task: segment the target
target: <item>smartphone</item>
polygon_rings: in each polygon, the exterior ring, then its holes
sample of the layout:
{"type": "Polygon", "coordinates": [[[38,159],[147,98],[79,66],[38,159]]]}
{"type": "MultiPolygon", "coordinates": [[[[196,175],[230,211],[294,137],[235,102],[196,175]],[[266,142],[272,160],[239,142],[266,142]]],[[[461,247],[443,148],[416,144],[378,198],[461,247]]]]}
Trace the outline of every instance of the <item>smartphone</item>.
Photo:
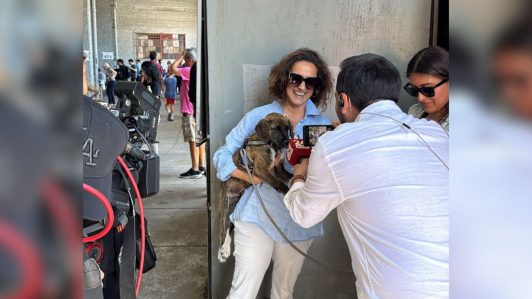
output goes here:
{"type": "Polygon", "coordinates": [[[334,126],[330,125],[305,125],[307,126],[303,126],[303,144],[306,146],[310,146],[310,147],[314,146],[317,142],[319,137],[328,131],[332,131],[334,126]]]}

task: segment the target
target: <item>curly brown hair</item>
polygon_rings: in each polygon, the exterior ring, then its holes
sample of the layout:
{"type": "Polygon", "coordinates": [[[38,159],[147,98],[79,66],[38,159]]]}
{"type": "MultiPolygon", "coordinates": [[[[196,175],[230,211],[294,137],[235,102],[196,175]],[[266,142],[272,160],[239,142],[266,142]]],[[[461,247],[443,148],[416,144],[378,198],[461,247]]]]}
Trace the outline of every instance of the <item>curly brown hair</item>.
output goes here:
{"type": "Polygon", "coordinates": [[[281,101],[287,97],[286,92],[289,80],[288,76],[292,67],[296,62],[303,61],[309,62],[315,65],[318,70],[318,75],[317,75],[321,82],[319,88],[317,88],[311,98],[312,102],[323,111],[326,109],[328,97],[332,89],[332,80],[330,72],[326,63],[316,51],[306,48],[300,48],[283,57],[281,61],[276,64],[271,70],[268,80],[270,94],[281,101]]]}

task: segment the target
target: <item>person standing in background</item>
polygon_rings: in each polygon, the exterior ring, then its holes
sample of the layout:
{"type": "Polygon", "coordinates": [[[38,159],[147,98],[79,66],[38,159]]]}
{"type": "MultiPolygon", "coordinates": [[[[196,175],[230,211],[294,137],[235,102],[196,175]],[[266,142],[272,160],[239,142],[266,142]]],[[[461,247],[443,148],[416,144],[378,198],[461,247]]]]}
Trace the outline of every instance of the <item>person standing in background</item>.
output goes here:
{"type": "Polygon", "coordinates": [[[163,69],[159,62],[158,64],[157,57],[157,52],[155,51],[151,51],[149,54],[150,62],[155,66],[159,73],[160,77],[160,82],[162,82],[163,78],[163,69]]]}
{"type": "Polygon", "coordinates": [[[181,78],[180,95],[182,118],[182,130],[183,128],[184,141],[189,143],[189,147],[192,163],[192,167],[187,171],[179,175],[180,178],[200,179],[205,172],[205,156],[200,154],[200,150],[196,145],[196,124],[194,116],[194,107],[190,101],[189,97],[190,75],[191,67],[197,59],[197,53],[195,48],[184,49],[179,58],[174,61],[171,66],[171,71],[181,78]],[[179,66],[184,59],[184,66],[180,68],[179,66]]]}
{"type": "Polygon", "coordinates": [[[100,68],[98,68],[98,77],[99,95],[102,99],[103,97],[103,91],[105,86],[106,78],[105,73],[102,72],[100,68]]]}
{"type": "Polygon", "coordinates": [[[407,68],[407,77],[410,81],[403,88],[408,94],[417,98],[418,103],[410,107],[408,113],[418,118],[424,118],[437,122],[449,133],[449,53],[441,47],[433,46],[424,49],[418,52],[410,61],[407,68]]]}
{"type": "Polygon", "coordinates": [[[167,71],[167,66],[163,64],[162,59],[158,59],[158,63],[161,67],[163,72],[162,73],[162,78],[164,79],[166,77],[167,71]]]}
{"type": "Polygon", "coordinates": [[[168,73],[165,79],[165,91],[166,109],[168,113],[167,121],[173,121],[174,108],[175,100],[177,96],[177,81],[176,77],[172,72],[168,72],[168,73]]]}
{"type": "Polygon", "coordinates": [[[137,75],[138,70],[135,63],[134,63],[133,59],[129,59],[128,62],[129,63],[130,79],[132,81],[136,81],[137,75]]]}
{"type": "Polygon", "coordinates": [[[116,80],[117,72],[111,68],[109,64],[104,62],[103,69],[107,77],[106,82],[106,94],[108,99],[108,103],[111,104],[115,104],[114,91],[116,84],[116,80]]]}
{"type": "Polygon", "coordinates": [[[117,72],[116,80],[121,81],[126,81],[129,79],[130,75],[130,70],[129,68],[125,66],[124,62],[122,59],[118,59],[117,62],[117,69],[114,70],[117,72]]]}
{"type": "MultiPolygon", "coordinates": [[[[197,123],[197,117],[198,113],[197,106],[197,61],[194,61],[190,71],[189,95],[190,102],[192,103],[194,112],[194,118],[197,124],[196,128],[201,134],[201,124],[197,123]]],[[[200,160],[205,156],[205,145],[204,143],[199,146],[199,150],[200,160]]],[[[207,169],[200,167],[200,171],[205,175],[206,170],[207,169]]],[[[199,138],[205,137],[200,134],[199,138]]],[[[200,117],[204,114],[200,113],[200,117]]],[[[203,109],[205,107],[199,106],[203,109]]]]}
{"type": "Polygon", "coordinates": [[[160,74],[156,67],[153,63],[149,61],[144,61],[141,66],[141,83],[147,87],[150,87],[152,94],[159,99],[161,92],[161,87],[160,74]]]}
{"type": "Polygon", "coordinates": [[[141,79],[141,63],[140,59],[136,59],[136,66],[137,74],[136,81],[140,81],[141,79]]]}

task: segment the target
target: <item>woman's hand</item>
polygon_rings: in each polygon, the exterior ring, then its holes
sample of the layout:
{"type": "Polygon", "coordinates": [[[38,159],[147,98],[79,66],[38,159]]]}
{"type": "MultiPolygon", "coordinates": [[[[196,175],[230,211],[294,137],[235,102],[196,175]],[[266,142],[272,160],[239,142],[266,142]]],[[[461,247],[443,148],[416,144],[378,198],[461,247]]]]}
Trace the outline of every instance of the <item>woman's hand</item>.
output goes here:
{"type": "Polygon", "coordinates": [[[255,185],[261,184],[262,182],[263,181],[259,178],[253,175],[252,175],[254,182],[255,185]]]}
{"type": "Polygon", "coordinates": [[[262,183],[262,180],[259,178],[253,175],[252,174],[253,182],[251,181],[247,172],[243,171],[240,169],[235,169],[231,174],[231,176],[242,180],[250,184],[258,184],[262,183]]]}

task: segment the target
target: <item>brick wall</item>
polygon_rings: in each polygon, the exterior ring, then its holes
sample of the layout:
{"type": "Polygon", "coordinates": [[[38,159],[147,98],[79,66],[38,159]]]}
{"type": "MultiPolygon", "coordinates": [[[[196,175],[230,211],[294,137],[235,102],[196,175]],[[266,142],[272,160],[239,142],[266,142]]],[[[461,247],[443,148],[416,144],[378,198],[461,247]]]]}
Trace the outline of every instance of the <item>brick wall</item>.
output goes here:
{"type": "Polygon", "coordinates": [[[118,43],[117,47],[118,57],[126,60],[130,58],[136,59],[136,33],[154,33],[185,34],[185,47],[197,47],[197,26],[198,4],[198,0],[158,0],[152,1],[130,0],[117,0],[117,23],[118,43]]]}

